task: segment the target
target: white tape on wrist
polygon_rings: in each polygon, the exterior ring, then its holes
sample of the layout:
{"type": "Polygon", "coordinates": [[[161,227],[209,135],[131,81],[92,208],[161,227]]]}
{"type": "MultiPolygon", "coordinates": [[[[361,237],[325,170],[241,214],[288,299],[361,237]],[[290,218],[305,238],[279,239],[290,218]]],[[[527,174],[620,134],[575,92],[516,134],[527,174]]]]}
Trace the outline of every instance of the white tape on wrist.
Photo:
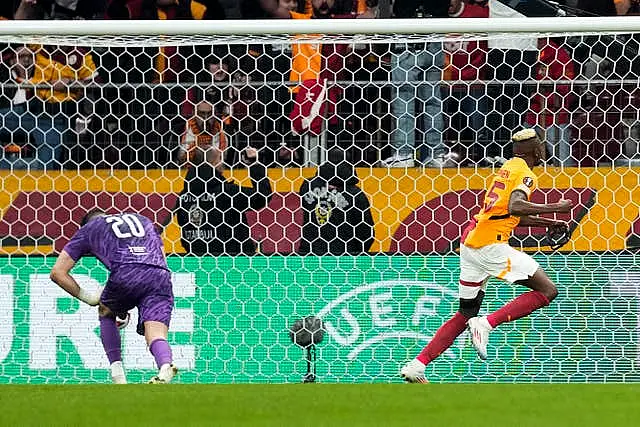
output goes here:
{"type": "Polygon", "coordinates": [[[99,294],[90,293],[81,288],[80,289],[78,293],[78,299],[84,302],[89,305],[97,305],[99,301],[99,294]]]}

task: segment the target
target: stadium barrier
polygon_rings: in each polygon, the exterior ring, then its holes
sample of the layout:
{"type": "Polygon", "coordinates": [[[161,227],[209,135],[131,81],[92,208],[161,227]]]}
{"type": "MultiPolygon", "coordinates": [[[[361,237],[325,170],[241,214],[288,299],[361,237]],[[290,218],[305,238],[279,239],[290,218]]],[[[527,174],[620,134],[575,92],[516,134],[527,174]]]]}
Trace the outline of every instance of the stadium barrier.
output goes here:
{"type": "MultiPolygon", "coordinates": [[[[287,329],[298,318],[314,315],[323,319],[326,335],[318,347],[317,373],[319,382],[397,382],[400,363],[411,358],[457,307],[457,284],[458,264],[456,256],[258,257],[169,257],[169,265],[174,274],[176,306],[169,336],[180,371],[180,383],[259,383],[300,382],[306,368],[302,349],[291,343],[287,329]]],[[[638,337],[640,333],[639,310],[640,259],[635,255],[557,255],[535,257],[559,285],[559,298],[538,314],[501,327],[491,334],[490,359],[484,364],[478,359],[466,333],[437,362],[430,366],[427,373],[431,382],[637,382],[640,378],[636,367],[640,359],[638,337]]],[[[0,260],[0,383],[80,383],[108,381],[108,366],[99,338],[96,309],[80,304],[47,280],[51,260],[32,256],[0,260]]],[[[154,373],[153,361],[131,323],[123,335],[124,361],[130,382],[144,381],[154,373]]],[[[97,287],[106,280],[106,270],[94,260],[83,260],[75,271],[83,287],[97,287]]],[[[494,282],[489,285],[484,312],[494,310],[521,291],[517,288],[494,282]]]]}
{"type": "MultiPolygon", "coordinates": [[[[132,209],[142,213],[164,227],[166,253],[184,254],[180,239],[180,229],[173,214],[177,198],[183,186],[183,175],[177,171],[144,171],[106,171],[66,172],[59,174],[0,173],[6,191],[0,194],[0,231],[1,253],[9,255],[26,254],[53,254],[60,250],[77,229],[81,218],[88,210],[97,207],[109,210],[132,209]]],[[[493,169],[422,170],[418,169],[401,170],[374,168],[357,169],[361,187],[371,202],[375,236],[371,253],[450,253],[456,250],[461,230],[479,209],[481,199],[493,169]]],[[[640,174],[640,168],[549,168],[535,170],[540,176],[539,189],[533,196],[536,202],[553,201],[562,197],[574,200],[575,206],[571,214],[561,216],[575,226],[572,240],[560,250],[567,252],[616,252],[638,247],[640,220],[640,194],[637,190],[640,174]]],[[[247,214],[254,240],[259,241],[262,254],[295,252],[300,240],[301,221],[299,189],[303,179],[314,175],[315,168],[300,169],[271,169],[268,174],[276,194],[265,209],[247,214]]],[[[544,230],[517,228],[515,245],[530,250],[544,249],[544,230]]],[[[225,174],[243,185],[250,185],[246,170],[234,170],[225,174]]]]}

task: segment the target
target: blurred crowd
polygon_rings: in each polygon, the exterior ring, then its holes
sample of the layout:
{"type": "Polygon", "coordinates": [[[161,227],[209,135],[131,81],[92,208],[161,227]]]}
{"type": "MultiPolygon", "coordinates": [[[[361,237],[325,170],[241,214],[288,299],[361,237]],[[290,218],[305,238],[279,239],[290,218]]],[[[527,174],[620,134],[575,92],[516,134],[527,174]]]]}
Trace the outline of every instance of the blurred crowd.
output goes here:
{"type": "MultiPolygon", "coordinates": [[[[559,166],[589,165],[637,157],[640,140],[640,94],[637,83],[640,72],[640,34],[584,37],[524,38],[473,40],[452,35],[444,42],[349,45],[330,43],[181,45],[162,47],[89,47],[11,44],[2,46],[0,69],[0,141],[3,151],[0,168],[57,170],[63,167],[178,167],[200,161],[194,149],[218,148],[227,167],[242,166],[241,154],[247,146],[257,148],[260,163],[267,166],[297,166],[321,163],[322,155],[310,155],[310,146],[340,147],[351,164],[388,167],[492,165],[509,156],[508,138],[517,128],[533,127],[547,139],[549,162],[559,166]]],[[[510,18],[518,14],[499,1],[455,0],[190,0],[4,0],[0,5],[2,19],[92,19],[201,20],[285,18],[296,19],[456,18],[510,18]]],[[[632,15],[640,11],[637,0],[568,0],[559,2],[563,9],[581,16],[632,15]]]]}

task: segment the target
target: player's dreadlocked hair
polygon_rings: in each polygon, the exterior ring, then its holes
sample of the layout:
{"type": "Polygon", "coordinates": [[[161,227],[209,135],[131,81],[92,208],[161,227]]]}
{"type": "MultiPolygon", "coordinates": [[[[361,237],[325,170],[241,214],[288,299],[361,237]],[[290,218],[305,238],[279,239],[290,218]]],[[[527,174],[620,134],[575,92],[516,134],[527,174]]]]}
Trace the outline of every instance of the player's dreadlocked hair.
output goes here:
{"type": "Polygon", "coordinates": [[[523,129],[513,134],[512,139],[513,143],[540,143],[540,136],[534,129],[529,128],[523,129]]]}
{"type": "Polygon", "coordinates": [[[544,161],[545,157],[545,146],[541,137],[534,129],[527,128],[519,131],[513,134],[512,138],[514,154],[516,150],[534,155],[536,159],[535,164],[538,165],[544,161]]]}
{"type": "Polygon", "coordinates": [[[103,215],[107,214],[102,210],[98,208],[96,208],[91,210],[85,214],[81,221],[81,226],[83,226],[89,222],[92,218],[103,215]]]}

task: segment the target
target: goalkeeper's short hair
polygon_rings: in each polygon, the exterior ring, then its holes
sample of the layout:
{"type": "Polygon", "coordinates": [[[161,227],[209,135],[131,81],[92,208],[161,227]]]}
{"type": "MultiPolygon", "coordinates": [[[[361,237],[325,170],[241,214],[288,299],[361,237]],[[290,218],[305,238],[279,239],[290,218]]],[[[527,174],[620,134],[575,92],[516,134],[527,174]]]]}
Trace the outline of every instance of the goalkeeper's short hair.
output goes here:
{"type": "Polygon", "coordinates": [[[89,221],[95,217],[100,216],[106,215],[106,211],[105,213],[102,209],[96,208],[91,210],[85,214],[81,221],[81,226],[83,226],[89,222],[89,221]]]}

